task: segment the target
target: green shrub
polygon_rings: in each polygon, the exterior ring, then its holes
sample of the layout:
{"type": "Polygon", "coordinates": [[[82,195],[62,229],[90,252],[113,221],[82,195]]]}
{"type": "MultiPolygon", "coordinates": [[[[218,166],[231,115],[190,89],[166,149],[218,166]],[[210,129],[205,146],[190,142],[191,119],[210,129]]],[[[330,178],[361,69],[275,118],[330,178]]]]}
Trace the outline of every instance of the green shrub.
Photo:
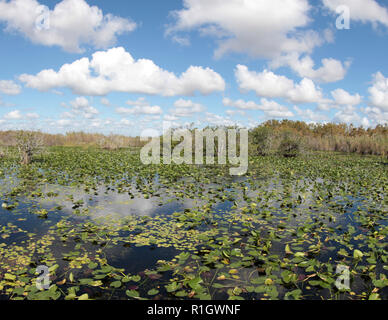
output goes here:
{"type": "Polygon", "coordinates": [[[286,131],[281,134],[281,138],[279,146],[278,151],[282,156],[287,157],[296,157],[301,154],[302,150],[302,143],[301,138],[297,135],[291,132],[286,131]]]}
{"type": "Polygon", "coordinates": [[[251,149],[254,154],[254,155],[258,155],[265,156],[270,154],[273,148],[273,145],[275,136],[272,129],[270,128],[261,126],[256,128],[251,131],[251,144],[252,148],[251,149]]]}

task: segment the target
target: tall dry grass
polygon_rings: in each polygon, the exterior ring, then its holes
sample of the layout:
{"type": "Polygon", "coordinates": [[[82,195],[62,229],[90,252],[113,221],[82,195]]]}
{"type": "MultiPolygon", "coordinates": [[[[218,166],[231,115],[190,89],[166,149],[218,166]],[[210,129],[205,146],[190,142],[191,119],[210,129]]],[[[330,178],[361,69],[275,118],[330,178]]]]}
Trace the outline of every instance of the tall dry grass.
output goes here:
{"type": "MultiPolygon", "coordinates": [[[[76,132],[71,132],[64,134],[56,134],[38,133],[41,137],[44,146],[48,147],[53,146],[85,147],[99,147],[104,149],[111,150],[130,147],[135,148],[144,146],[145,142],[141,141],[140,137],[130,137],[119,135],[106,135],[94,133],[76,132]]],[[[0,146],[4,146],[9,147],[18,145],[18,136],[23,131],[0,131],[0,146]]]]}
{"type": "MultiPolygon", "coordinates": [[[[366,129],[344,124],[310,124],[300,121],[296,121],[282,120],[284,121],[271,120],[250,131],[250,150],[257,152],[258,147],[253,144],[263,144],[262,137],[262,128],[271,137],[281,137],[284,132],[290,132],[299,137],[302,143],[303,148],[314,151],[334,151],[350,153],[356,153],[364,155],[373,155],[388,156],[388,125],[383,126],[379,125],[374,128],[370,128],[366,129]]],[[[147,142],[141,141],[140,137],[131,137],[111,134],[105,135],[96,133],[74,132],[70,132],[65,134],[55,134],[37,133],[41,136],[44,146],[65,146],[88,147],[98,147],[108,150],[113,150],[123,148],[138,148],[144,146],[147,142]]],[[[0,131],[0,146],[6,147],[17,146],[17,137],[20,131],[0,131]]],[[[273,143],[273,148],[277,148],[280,142],[274,139],[273,143]]]]}
{"type": "Polygon", "coordinates": [[[271,120],[258,127],[251,130],[251,140],[254,141],[255,134],[264,128],[271,131],[273,136],[281,136],[283,132],[292,132],[302,138],[303,145],[307,150],[318,151],[329,151],[349,153],[355,153],[365,155],[371,155],[388,156],[388,125],[379,125],[374,128],[370,128],[366,129],[344,124],[335,124],[331,123],[325,124],[307,124],[301,121],[293,121],[285,120],[281,121],[271,120]]]}
{"type": "Polygon", "coordinates": [[[369,136],[367,135],[351,137],[353,136],[346,136],[334,135],[336,136],[313,137],[309,137],[304,139],[305,143],[310,150],[319,151],[331,151],[349,153],[356,153],[364,155],[373,155],[388,156],[388,135],[377,135],[369,136]]]}

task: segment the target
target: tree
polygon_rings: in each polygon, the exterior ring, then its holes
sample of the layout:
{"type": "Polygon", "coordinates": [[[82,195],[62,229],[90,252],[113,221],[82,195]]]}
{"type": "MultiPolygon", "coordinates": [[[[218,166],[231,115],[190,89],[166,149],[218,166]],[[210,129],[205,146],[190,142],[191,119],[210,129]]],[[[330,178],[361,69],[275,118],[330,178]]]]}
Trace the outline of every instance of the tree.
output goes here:
{"type": "Polygon", "coordinates": [[[16,138],[17,142],[17,146],[20,156],[22,165],[27,165],[31,163],[33,157],[36,153],[40,152],[43,146],[43,137],[40,133],[31,131],[18,131],[16,138]]]}
{"type": "Polygon", "coordinates": [[[256,128],[251,131],[251,142],[255,149],[255,153],[262,156],[266,156],[266,155],[270,154],[273,145],[273,141],[275,137],[272,128],[263,126],[261,126],[256,128]]]}
{"type": "Polygon", "coordinates": [[[284,131],[281,136],[281,139],[279,147],[279,153],[285,157],[294,157],[298,156],[301,152],[302,146],[301,138],[292,132],[290,131],[284,131]]]}

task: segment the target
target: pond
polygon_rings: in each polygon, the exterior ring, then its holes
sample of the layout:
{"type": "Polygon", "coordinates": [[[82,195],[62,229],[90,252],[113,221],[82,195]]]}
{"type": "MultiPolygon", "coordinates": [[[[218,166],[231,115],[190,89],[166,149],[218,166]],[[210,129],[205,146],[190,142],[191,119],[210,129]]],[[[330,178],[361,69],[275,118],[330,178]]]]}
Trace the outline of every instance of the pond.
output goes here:
{"type": "Polygon", "coordinates": [[[43,156],[30,167],[19,167],[10,160],[2,162],[0,180],[0,299],[276,299],[388,299],[387,192],[388,173],[378,158],[337,155],[318,155],[297,159],[251,158],[248,174],[242,177],[229,177],[227,168],[212,166],[143,166],[134,155],[123,152],[99,152],[62,149],[43,156]],[[36,288],[37,266],[48,266],[50,273],[50,289],[41,291],[36,288]],[[349,288],[338,288],[338,281],[344,275],[337,270],[345,270],[349,278],[349,288]]]}

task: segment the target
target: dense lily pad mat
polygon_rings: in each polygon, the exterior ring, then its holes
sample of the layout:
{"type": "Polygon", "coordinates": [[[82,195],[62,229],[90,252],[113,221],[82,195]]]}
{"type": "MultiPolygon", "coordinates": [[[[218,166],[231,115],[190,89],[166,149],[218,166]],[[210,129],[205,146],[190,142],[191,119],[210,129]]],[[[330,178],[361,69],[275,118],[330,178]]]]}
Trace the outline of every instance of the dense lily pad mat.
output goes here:
{"type": "Polygon", "coordinates": [[[388,171],[383,158],[333,154],[319,154],[293,159],[273,157],[251,158],[248,173],[242,177],[230,177],[228,167],[218,166],[157,165],[147,166],[140,164],[139,155],[124,150],[111,152],[91,149],[53,148],[39,158],[30,166],[20,167],[16,158],[0,158],[0,298],[5,299],[375,299],[388,299],[388,248],[387,199],[388,171]],[[49,291],[36,289],[36,268],[41,265],[49,266],[51,285],[49,291]],[[350,289],[339,290],[336,285],[338,266],[349,267],[350,289]]]}

